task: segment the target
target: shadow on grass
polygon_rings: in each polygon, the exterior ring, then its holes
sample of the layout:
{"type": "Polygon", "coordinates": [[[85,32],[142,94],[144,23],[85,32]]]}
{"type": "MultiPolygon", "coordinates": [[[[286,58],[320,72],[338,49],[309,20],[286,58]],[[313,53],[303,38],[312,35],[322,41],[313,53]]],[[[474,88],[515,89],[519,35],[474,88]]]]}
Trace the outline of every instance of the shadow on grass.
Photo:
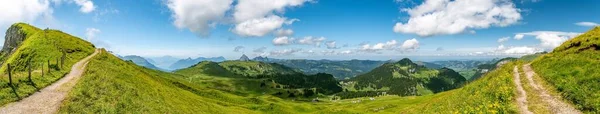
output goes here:
{"type": "Polygon", "coordinates": [[[37,86],[33,81],[29,81],[30,85],[34,87],[38,93],[40,90],[37,86]]]}
{"type": "Polygon", "coordinates": [[[17,89],[14,85],[10,84],[8,85],[11,87],[13,91],[12,90],[13,94],[18,98],[16,99],[21,99],[17,92],[17,89]]]}

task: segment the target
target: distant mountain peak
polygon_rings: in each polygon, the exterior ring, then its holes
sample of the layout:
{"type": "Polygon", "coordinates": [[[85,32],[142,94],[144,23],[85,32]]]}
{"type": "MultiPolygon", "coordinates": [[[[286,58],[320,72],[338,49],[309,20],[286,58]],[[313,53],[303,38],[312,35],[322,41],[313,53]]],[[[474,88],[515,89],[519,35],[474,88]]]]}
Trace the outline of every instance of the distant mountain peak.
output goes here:
{"type": "Polygon", "coordinates": [[[240,58],[239,60],[242,61],[250,61],[250,60],[244,53],[240,58]]]}
{"type": "Polygon", "coordinates": [[[411,61],[411,60],[407,58],[405,58],[401,59],[401,60],[397,62],[397,64],[404,65],[411,65],[415,64],[415,63],[411,61]]]}

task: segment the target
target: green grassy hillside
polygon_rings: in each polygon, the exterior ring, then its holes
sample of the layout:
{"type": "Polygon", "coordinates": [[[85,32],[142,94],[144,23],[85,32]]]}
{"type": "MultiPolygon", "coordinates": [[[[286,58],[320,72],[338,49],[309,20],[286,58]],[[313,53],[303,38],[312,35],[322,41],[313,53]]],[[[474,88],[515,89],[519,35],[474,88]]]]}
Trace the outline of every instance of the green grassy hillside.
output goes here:
{"type": "Polygon", "coordinates": [[[453,89],[461,86],[466,80],[464,77],[451,69],[446,68],[438,69],[431,69],[414,63],[406,58],[394,63],[387,63],[365,74],[352,78],[345,82],[346,88],[352,91],[371,91],[386,92],[389,94],[393,94],[402,96],[419,95],[425,95],[453,89]]]}
{"type": "Polygon", "coordinates": [[[581,35],[567,41],[550,53],[539,57],[533,61],[532,66],[538,75],[542,77],[556,88],[564,98],[572,102],[579,109],[585,112],[590,112],[600,113],[600,68],[600,43],[600,27],[595,27],[595,28],[581,35]]]}
{"type": "Polygon", "coordinates": [[[189,68],[186,68],[174,71],[174,72],[185,75],[200,75],[198,74],[205,75],[215,76],[230,77],[238,77],[238,75],[234,74],[223,67],[219,65],[219,63],[208,61],[203,61],[199,63],[194,65],[189,68]]]}
{"type": "Polygon", "coordinates": [[[0,69],[1,78],[0,79],[0,106],[20,99],[27,96],[48,85],[64,76],[71,69],[71,65],[84,58],[94,52],[94,47],[91,43],[57,30],[42,30],[24,23],[18,23],[11,26],[12,27],[20,28],[20,32],[26,34],[25,39],[16,50],[10,54],[4,51],[0,60],[2,60],[2,65],[0,69]],[[13,76],[12,82],[15,84],[9,85],[9,81],[7,67],[9,63],[13,68],[11,69],[13,76]],[[33,83],[29,81],[27,72],[28,68],[28,60],[32,70],[32,78],[33,83]],[[59,64],[64,53],[64,64],[59,64]],[[44,70],[44,76],[40,75],[42,74],[42,66],[44,70]],[[48,72],[49,66],[51,70],[48,72]]]}
{"type": "Polygon", "coordinates": [[[92,59],[88,65],[88,69],[80,81],[70,93],[59,111],[62,113],[306,113],[316,111],[324,107],[318,107],[303,101],[298,101],[284,100],[270,95],[252,96],[241,96],[206,87],[201,83],[193,83],[193,81],[186,80],[183,75],[163,72],[155,70],[151,70],[138,66],[133,63],[123,61],[105,51],[92,59]]]}

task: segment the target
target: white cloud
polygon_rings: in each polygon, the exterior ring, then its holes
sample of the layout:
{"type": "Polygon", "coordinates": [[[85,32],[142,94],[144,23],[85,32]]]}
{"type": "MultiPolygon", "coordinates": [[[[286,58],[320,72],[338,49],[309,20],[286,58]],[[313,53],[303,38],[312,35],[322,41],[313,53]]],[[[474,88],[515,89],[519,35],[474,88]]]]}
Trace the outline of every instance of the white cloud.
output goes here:
{"type": "Polygon", "coordinates": [[[390,50],[396,48],[398,43],[397,42],[396,40],[391,40],[389,41],[388,41],[384,43],[378,43],[374,45],[366,44],[361,45],[361,48],[360,46],[359,50],[367,52],[376,52],[381,50],[388,49],[390,50]]]}
{"type": "Polygon", "coordinates": [[[261,18],[265,18],[264,17],[269,15],[273,15],[274,11],[278,12],[283,13],[286,7],[292,7],[299,6],[311,0],[238,0],[233,16],[236,22],[240,23],[245,21],[250,20],[261,18]]]}
{"type": "Polygon", "coordinates": [[[534,32],[523,33],[519,33],[516,35],[531,36],[535,36],[536,39],[540,40],[541,43],[540,46],[547,49],[551,49],[550,50],[558,46],[569,39],[577,36],[581,34],[582,33],[569,32],[549,31],[532,31],[534,32]]]}
{"type": "Polygon", "coordinates": [[[411,39],[404,41],[402,45],[401,44],[401,48],[403,51],[410,50],[415,50],[419,48],[419,41],[418,41],[414,38],[412,39],[411,39]]]}
{"type": "Polygon", "coordinates": [[[181,29],[185,28],[197,34],[201,35],[205,35],[205,36],[209,34],[209,30],[211,26],[218,22],[223,18],[225,14],[230,8],[234,0],[168,0],[166,4],[173,14],[171,15],[174,20],[174,24],[177,28],[181,29]]]}
{"type": "Polygon", "coordinates": [[[421,36],[426,36],[450,34],[458,34],[470,29],[481,29],[488,28],[492,26],[498,26],[503,27],[517,23],[522,18],[520,12],[511,1],[507,0],[430,0],[426,0],[424,3],[411,9],[402,9],[410,15],[410,19],[405,23],[396,23],[393,30],[398,33],[412,33],[421,36]]]}
{"type": "Polygon", "coordinates": [[[240,52],[246,47],[242,46],[237,46],[234,48],[234,52],[240,52]]]}
{"type": "Polygon", "coordinates": [[[31,22],[35,21],[39,18],[41,17],[46,18],[52,18],[52,15],[53,11],[48,0],[0,0],[0,26],[10,25],[17,22],[31,22]]]}
{"type": "Polygon", "coordinates": [[[506,47],[502,44],[498,46],[497,50],[504,50],[505,48],[506,47]]]}
{"type": "Polygon", "coordinates": [[[574,23],[579,26],[591,27],[600,26],[600,24],[592,22],[577,22],[579,23],[574,23]]]}
{"type": "Polygon", "coordinates": [[[284,24],[290,24],[294,22],[286,22],[286,19],[284,18],[279,17],[279,16],[272,15],[265,18],[260,18],[248,20],[237,24],[233,30],[233,32],[239,35],[247,37],[258,37],[263,36],[269,33],[274,30],[279,28],[284,24]]]}
{"type": "Polygon", "coordinates": [[[520,47],[511,47],[506,49],[502,51],[505,54],[533,54],[539,52],[543,52],[541,51],[543,50],[531,47],[524,46],[520,47]]]}
{"type": "Polygon", "coordinates": [[[522,34],[516,34],[514,37],[514,39],[519,40],[523,39],[524,37],[524,35],[522,34]]]}
{"type": "Polygon", "coordinates": [[[299,19],[292,19],[288,20],[287,18],[278,16],[274,13],[282,14],[285,12],[285,8],[289,7],[293,7],[300,6],[306,2],[312,1],[310,0],[238,0],[238,2],[233,13],[233,17],[235,22],[237,23],[233,33],[243,36],[252,37],[258,37],[263,36],[275,30],[276,29],[281,28],[284,24],[288,26],[299,19]]]}
{"type": "Polygon", "coordinates": [[[347,55],[352,54],[354,53],[350,50],[344,50],[346,51],[342,51],[337,54],[341,55],[347,55]]]}
{"type": "Polygon", "coordinates": [[[284,36],[282,37],[277,37],[272,40],[273,44],[277,46],[285,45],[289,45],[293,43],[294,38],[286,37],[288,36],[284,36]]]}
{"type": "Polygon", "coordinates": [[[287,56],[292,55],[297,52],[299,52],[303,49],[286,49],[282,50],[275,50],[270,52],[269,55],[274,56],[287,56]]]}
{"type": "Polygon", "coordinates": [[[85,34],[88,41],[91,41],[95,39],[96,35],[97,34],[101,32],[99,29],[93,28],[88,28],[87,27],[86,32],[85,34]]]}
{"type": "Polygon", "coordinates": [[[509,40],[511,38],[509,37],[504,37],[500,38],[496,41],[499,43],[503,43],[509,40]]]}
{"type": "Polygon", "coordinates": [[[326,42],[325,43],[326,47],[329,49],[339,49],[339,46],[338,48],[335,41],[328,41],[326,42]]]}
{"type": "Polygon", "coordinates": [[[292,36],[294,33],[295,32],[291,29],[279,29],[273,34],[277,37],[288,36],[292,36]]]}
{"type": "Polygon", "coordinates": [[[323,37],[316,37],[308,36],[306,37],[305,37],[301,39],[300,39],[296,42],[299,44],[307,45],[311,45],[320,46],[322,42],[323,42],[327,39],[323,37]]]}
{"type": "Polygon", "coordinates": [[[92,1],[90,0],[74,0],[76,4],[80,6],[81,8],[80,7],[80,12],[85,13],[89,13],[95,10],[96,8],[96,7],[92,1]]]}

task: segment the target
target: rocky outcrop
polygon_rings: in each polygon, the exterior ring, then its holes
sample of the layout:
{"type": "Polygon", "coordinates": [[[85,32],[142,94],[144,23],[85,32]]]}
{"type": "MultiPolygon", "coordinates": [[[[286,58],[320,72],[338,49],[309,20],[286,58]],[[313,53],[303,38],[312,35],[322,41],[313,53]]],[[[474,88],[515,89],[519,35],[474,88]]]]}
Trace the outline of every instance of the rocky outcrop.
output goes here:
{"type": "Polygon", "coordinates": [[[6,32],[5,41],[1,51],[0,52],[4,54],[8,53],[12,53],[25,39],[26,38],[26,34],[21,31],[21,27],[16,25],[12,25],[6,32]]]}

